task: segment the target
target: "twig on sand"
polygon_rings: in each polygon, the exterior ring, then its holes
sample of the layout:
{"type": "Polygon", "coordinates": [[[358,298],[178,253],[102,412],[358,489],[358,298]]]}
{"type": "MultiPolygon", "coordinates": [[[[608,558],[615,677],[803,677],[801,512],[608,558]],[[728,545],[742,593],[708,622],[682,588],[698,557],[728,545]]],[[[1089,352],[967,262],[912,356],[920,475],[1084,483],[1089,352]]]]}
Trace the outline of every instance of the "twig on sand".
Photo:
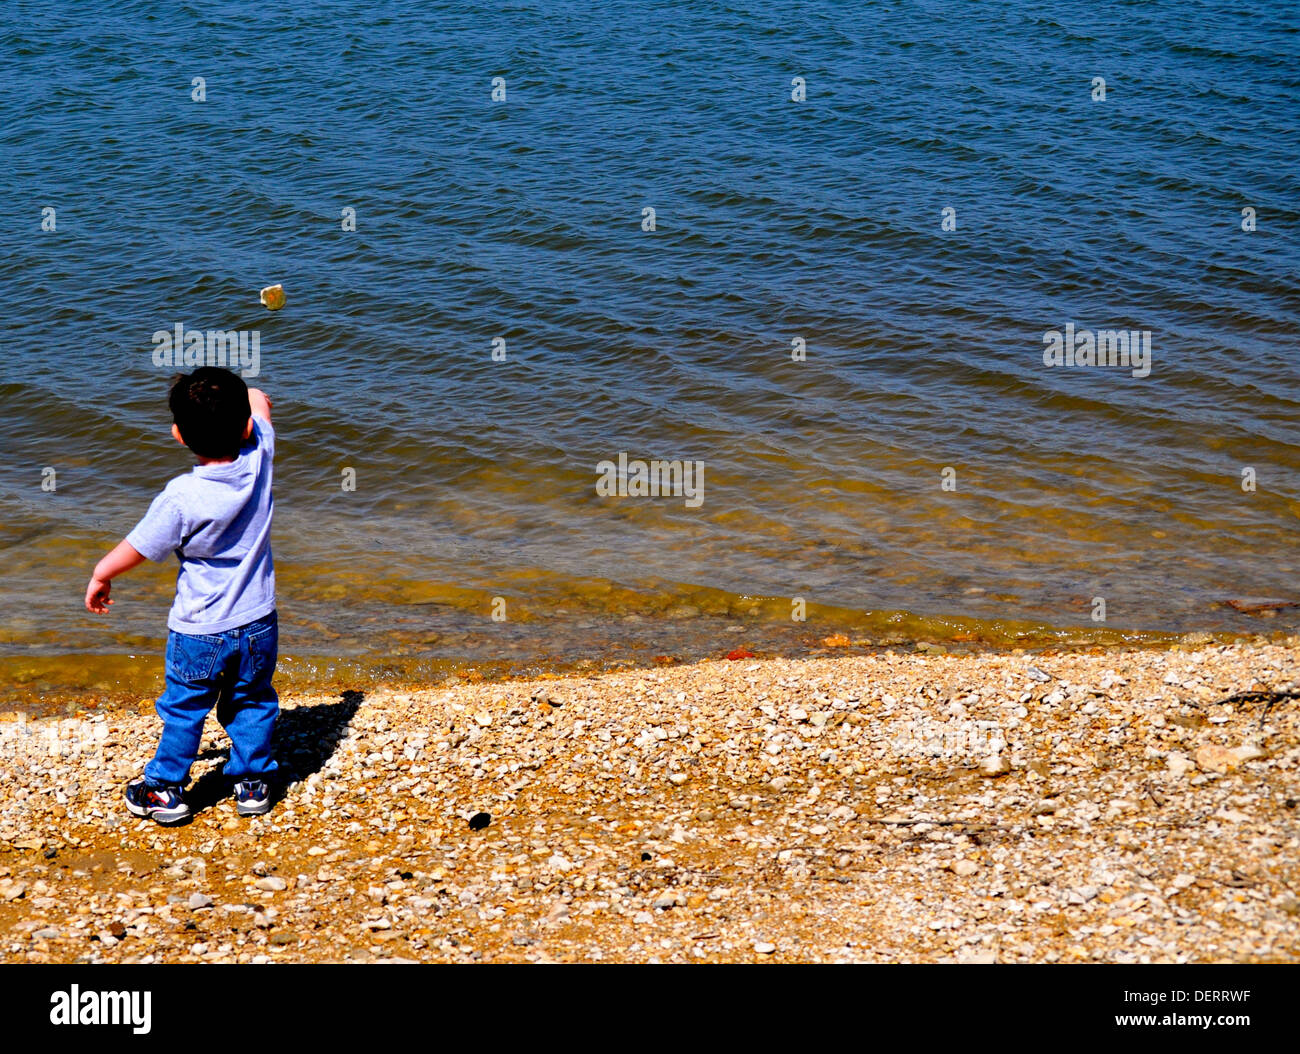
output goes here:
{"type": "Polygon", "coordinates": [[[1288,689],[1248,691],[1236,693],[1218,701],[1216,705],[1221,705],[1252,702],[1264,702],[1265,705],[1260,715],[1259,722],[1260,728],[1264,724],[1271,709],[1275,706],[1286,701],[1300,698],[1300,690],[1293,688],[1288,689]]]}

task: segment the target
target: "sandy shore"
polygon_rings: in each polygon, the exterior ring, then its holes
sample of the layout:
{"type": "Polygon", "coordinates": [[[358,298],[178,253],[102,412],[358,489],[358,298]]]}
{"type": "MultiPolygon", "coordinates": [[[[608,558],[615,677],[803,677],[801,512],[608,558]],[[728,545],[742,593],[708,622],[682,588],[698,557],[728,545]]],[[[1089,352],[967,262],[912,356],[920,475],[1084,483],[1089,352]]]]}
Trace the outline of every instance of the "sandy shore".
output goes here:
{"type": "Polygon", "coordinates": [[[936,655],[898,652],[813,659],[721,661],[612,674],[284,699],[282,756],[299,774],[269,817],[240,820],[217,774],[225,737],[212,720],[191,791],[194,822],[172,830],[127,815],[120,788],[151,755],[157,727],[150,708],[63,721],[0,721],[0,947],[5,961],[1265,961],[1300,961],[1300,638],[1285,643],[1075,654],[936,655]]]}

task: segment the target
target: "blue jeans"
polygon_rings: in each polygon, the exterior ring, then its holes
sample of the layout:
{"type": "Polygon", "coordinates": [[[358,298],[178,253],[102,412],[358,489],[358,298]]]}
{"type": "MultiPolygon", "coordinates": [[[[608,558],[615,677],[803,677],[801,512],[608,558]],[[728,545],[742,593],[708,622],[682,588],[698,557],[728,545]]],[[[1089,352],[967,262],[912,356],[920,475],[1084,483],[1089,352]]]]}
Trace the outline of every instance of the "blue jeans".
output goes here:
{"type": "Polygon", "coordinates": [[[166,649],[165,689],[155,706],[164,727],[156,754],[143,771],[148,784],[185,786],[199,748],[205,720],[215,704],[217,719],[230,736],[231,752],[223,773],[232,779],[265,778],[278,769],[270,751],[278,709],[278,697],[271,683],[277,662],[278,622],[276,612],[239,628],[208,636],[169,632],[166,649]]]}

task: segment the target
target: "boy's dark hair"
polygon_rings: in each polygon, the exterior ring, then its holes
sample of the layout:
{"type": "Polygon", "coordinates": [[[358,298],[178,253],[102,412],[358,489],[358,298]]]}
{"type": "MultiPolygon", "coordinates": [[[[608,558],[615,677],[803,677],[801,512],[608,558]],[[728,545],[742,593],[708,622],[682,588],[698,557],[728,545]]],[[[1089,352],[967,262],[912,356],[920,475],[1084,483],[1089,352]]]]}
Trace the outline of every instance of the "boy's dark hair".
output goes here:
{"type": "Polygon", "coordinates": [[[216,459],[234,458],[238,456],[251,412],[247,386],[242,378],[227,369],[206,365],[189,374],[178,374],[173,379],[167,402],[186,447],[200,457],[216,459]]]}

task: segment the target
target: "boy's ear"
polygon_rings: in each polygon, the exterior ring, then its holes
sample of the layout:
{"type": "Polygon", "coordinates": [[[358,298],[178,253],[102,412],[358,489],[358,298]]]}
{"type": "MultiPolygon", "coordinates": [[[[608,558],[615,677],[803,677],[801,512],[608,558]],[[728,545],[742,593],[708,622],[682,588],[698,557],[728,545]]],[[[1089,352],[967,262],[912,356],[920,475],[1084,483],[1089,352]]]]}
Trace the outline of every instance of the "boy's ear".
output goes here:
{"type": "Polygon", "coordinates": [[[254,424],[252,416],[250,415],[243,434],[243,439],[247,440],[253,435],[254,424]]]}
{"type": "Polygon", "coordinates": [[[184,445],[184,441],[178,426],[179,425],[173,424],[171,429],[171,433],[178,443],[184,445]]]}

